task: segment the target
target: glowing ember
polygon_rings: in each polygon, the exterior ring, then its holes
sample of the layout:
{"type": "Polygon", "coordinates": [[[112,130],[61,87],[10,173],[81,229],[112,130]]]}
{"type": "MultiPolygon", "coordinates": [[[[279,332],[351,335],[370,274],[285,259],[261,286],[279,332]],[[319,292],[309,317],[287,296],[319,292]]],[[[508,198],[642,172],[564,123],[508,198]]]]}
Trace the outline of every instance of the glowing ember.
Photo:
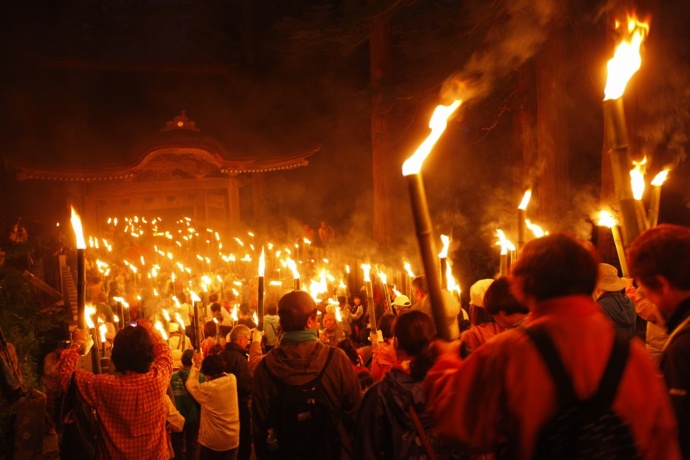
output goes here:
{"type": "MultiPolygon", "coordinates": [[[[613,58],[607,63],[608,75],[605,91],[605,96],[604,100],[614,100],[622,97],[626,86],[631,77],[638,71],[641,65],[640,47],[649,31],[649,24],[645,22],[640,22],[634,17],[628,17],[627,30],[624,34],[622,41],[616,49],[613,58]]],[[[620,28],[620,24],[617,24],[617,28],[620,28]]]]}
{"type": "Polygon", "coordinates": [[[645,182],[644,177],[646,170],[646,166],[647,160],[646,155],[641,162],[637,162],[633,160],[634,167],[630,172],[633,196],[635,200],[641,200],[644,192],[645,186],[645,182]]]}
{"type": "Polygon", "coordinates": [[[421,169],[423,162],[429,154],[431,150],[446,129],[448,118],[455,112],[462,102],[461,100],[457,100],[447,106],[441,105],[437,106],[430,120],[429,125],[431,132],[427,138],[423,141],[415,152],[404,163],[402,169],[402,174],[406,176],[419,173],[421,169]]]}

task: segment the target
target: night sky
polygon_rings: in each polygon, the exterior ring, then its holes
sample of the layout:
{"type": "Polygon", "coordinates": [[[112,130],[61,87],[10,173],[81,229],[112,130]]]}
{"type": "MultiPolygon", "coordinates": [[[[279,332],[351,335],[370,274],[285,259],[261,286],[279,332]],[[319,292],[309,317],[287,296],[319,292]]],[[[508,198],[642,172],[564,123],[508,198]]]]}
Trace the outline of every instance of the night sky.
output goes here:
{"type": "MultiPolygon", "coordinates": [[[[514,111],[518,103],[513,80],[521,64],[530,60],[548,38],[546,25],[556,17],[565,17],[568,33],[568,93],[563,95],[568,111],[572,205],[557,222],[545,223],[585,233],[592,230],[589,216],[598,202],[603,134],[601,103],[605,65],[611,49],[606,40],[607,14],[615,3],[570,1],[563,16],[553,6],[565,3],[558,0],[476,1],[427,0],[418,2],[290,0],[253,2],[255,13],[247,17],[243,1],[139,0],[7,0],[3,5],[0,55],[4,85],[0,88],[2,157],[27,164],[59,168],[129,164],[136,159],[136,148],[184,109],[204,134],[217,138],[234,155],[260,157],[293,153],[321,146],[308,167],[269,176],[271,224],[292,231],[305,221],[315,227],[324,218],[341,234],[364,241],[371,232],[372,196],[371,131],[368,32],[373,18],[393,4],[393,71],[387,95],[396,122],[390,162],[396,171],[427,133],[426,125],[444,81],[455,72],[476,74],[487,87],[453,121],[423,170],[436,230],[454,233],[462,243],[463,257],[471,260],[473,244],[493,245],[496,227],[513,225],[515,207],[524,190],[515,190],[515,162],[519,157],[513,124],[514,111]],[[525,22],[510,14],[525,6],[538,16],[525,22]]],[[[639,6],[652,13],[652,24],[642,68],[630,87],[630,119],[638,126],[632,140],[651,157],[650,176],[669,163],[675,168],[663,192],[661,220],[690,225],[689,169],[685,157],[690,110],[689,8],[686,1],[648,1],[639,6]]],[[[0,211],[5,226],[19,216],[51,220],[63,217],[67,206],[44,196],[41,184],[18,184],[4,177],[0,211]]],[[[401,175],[392,193],[401,248],[415,248],[405,184],[401,175]]],[[[539,165],[528,165],[531,174],[539,174],[539,165]]]]}

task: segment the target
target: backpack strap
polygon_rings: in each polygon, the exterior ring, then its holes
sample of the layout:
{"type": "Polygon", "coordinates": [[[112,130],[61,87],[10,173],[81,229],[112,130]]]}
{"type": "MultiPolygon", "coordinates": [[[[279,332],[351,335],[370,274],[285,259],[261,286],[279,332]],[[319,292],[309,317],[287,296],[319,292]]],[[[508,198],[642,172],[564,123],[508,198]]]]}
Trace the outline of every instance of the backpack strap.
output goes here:
{"type": "Polygon", "coordinates": [[[411,417],[421,441],[429,459],[430,460],[437,460],[435,453],[427,436],[423,426],[415,409],[411,402],[409,408],[409,413],[411,417]]]}
{"type": "MultiPolygon", "coordinates": [[[[533,326],[524,330],[535,344],[547,366],[556,386],[560,405],[562,407],[567,404],[571,404],[580,401],[574,390],[570,379],[559,357],[552,340],[543,326],[533,326]]],[[[616,331],[613,346],[605,369],[596,392],[588,401],[598,407],[610,407],[613,402],[629,356],[629,340],[621,333],[616,331]]]]}
{"type": "Polygon", "coordinates": [[[623,334],[620,331],[616,330],[613,346],[606,368],[600,381],[599,388],[594,396],[590,400],[600,407],[610,407],[616,395],[622,376],[627,364],[629,353],[629,339],[623,334]]]}
{"type": "Polygon", "coordinates": [[[532,340],[543,359],[550,373],[556,387],[559,404],[562,407],[571,403],[577,402],[578,398],[572,386],[570,378],[567,373],[558,354],[551,338],[548,334],[543,326],[533,326],[525,329],[525,331],[532,340]]]}

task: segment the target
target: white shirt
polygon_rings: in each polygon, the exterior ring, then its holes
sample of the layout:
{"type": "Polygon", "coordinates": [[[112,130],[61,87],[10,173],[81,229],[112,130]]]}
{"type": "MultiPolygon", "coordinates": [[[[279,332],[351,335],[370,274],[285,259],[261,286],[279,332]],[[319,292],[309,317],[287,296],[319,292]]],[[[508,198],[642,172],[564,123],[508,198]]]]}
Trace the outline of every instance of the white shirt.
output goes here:
{"type": "Polygon", "coordinates": [[[201,406],[200,423],[198,438],[198,442],[211,450],[221,452],[239,447],[239,414],[236,377],[232,374],[226,374],[221,377],[199,384],[199,368],[192,367],[187,380],[186,386],[189,392],[201,406]]]}

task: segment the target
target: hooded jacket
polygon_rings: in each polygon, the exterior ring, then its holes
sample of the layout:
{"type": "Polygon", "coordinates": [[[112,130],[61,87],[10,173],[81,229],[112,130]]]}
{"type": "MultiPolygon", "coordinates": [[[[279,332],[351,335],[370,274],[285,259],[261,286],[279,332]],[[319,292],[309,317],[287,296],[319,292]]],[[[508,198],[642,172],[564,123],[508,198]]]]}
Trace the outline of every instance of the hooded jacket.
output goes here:
{"type": "Polygon", "coordinates": [[[604,312],[614,323],[617,329],[623,331],[629,338],[636,337],[636,323],[637,315],[633,300],[625,295],[618,292],[606,292],[597,299],[597,303],[601,306],[604,312]]]}
{"type": "MultiPolygon", "coordinates": [[[[257,366],[252,385],[252,421],[254,441],[257,459],[271,458],[266,447],[267,432],[272,401],[278,395],[278,387],[266,370],[284,383],[290,385],[301,385],[313,380],[325,365],[329,352],[329,346],[318,341],[299,343],[281,344],[271,350],[257,366]]],[[[362,396],[359,380],[346,353],[338,348],[334,348],[333,355],[322,377],[322,382],[328,395],[332,416],[336,419],[341,443],[341,459],[351,459],[351,430],[362,396]]]]}

